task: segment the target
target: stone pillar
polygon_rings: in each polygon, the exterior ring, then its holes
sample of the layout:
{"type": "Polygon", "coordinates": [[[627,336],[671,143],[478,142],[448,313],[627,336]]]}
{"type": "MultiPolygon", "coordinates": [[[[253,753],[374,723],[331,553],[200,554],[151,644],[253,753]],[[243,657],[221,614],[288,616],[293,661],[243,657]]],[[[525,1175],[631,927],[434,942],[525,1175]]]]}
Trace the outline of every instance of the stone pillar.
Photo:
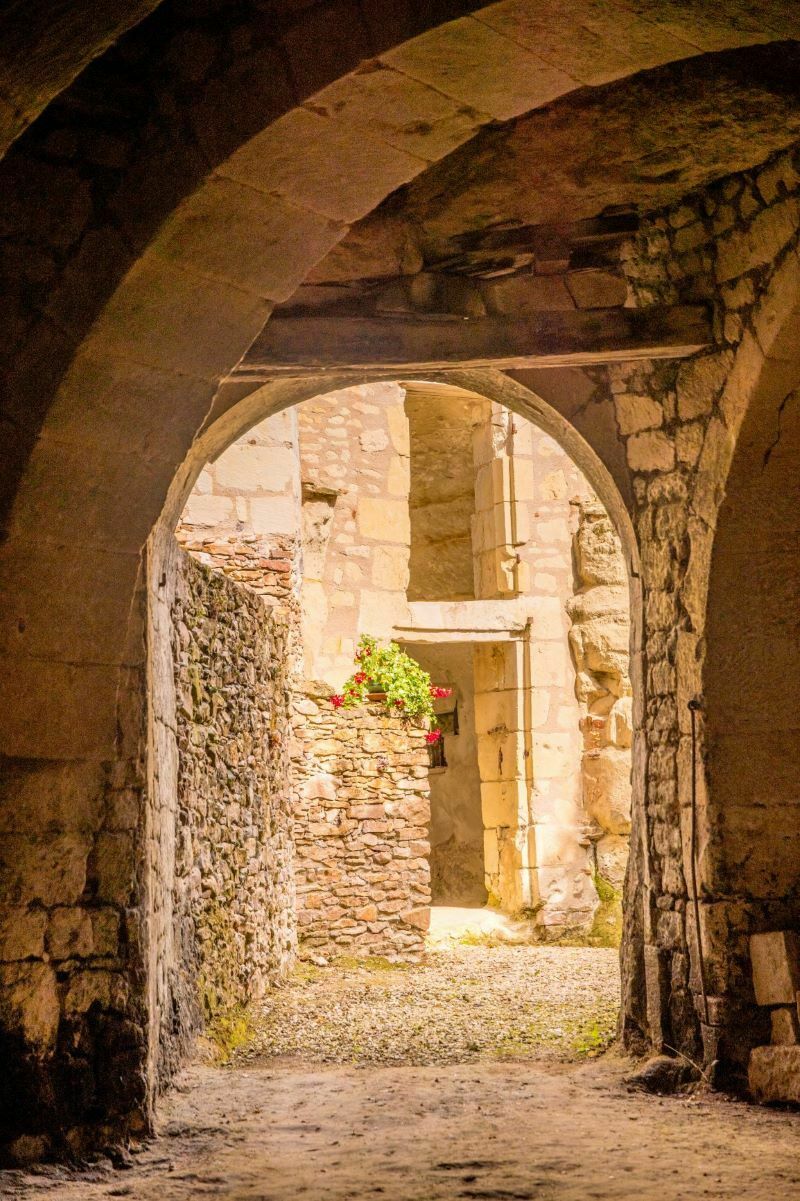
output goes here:
{"type": "Polygon", "coordinates": [[[539,901],[534,871],[535,857],[530,817],[531,773],[531,686],[528,641],[516,640],[499,643],[477,643],[474,648],[475,714],[484,834],[486,884],[490,902],[511,913],[533,908],[539,901]]]}
{"type": "Polygon", "coordinates": [[[520,502],[520,495],[515,485],[515,472],[527,449],[529,459],[529,430],[525,428],[514,430],[511,413],[498,404],[492,404],[491,419],[475,428],[473,450],[475,472],[475,511],[472,527],[475,597],[482,599],[513,597],[527,591],[529,586],[529,570],[520,560],[517,548],[528,540],[527,506],[520,502]]]}

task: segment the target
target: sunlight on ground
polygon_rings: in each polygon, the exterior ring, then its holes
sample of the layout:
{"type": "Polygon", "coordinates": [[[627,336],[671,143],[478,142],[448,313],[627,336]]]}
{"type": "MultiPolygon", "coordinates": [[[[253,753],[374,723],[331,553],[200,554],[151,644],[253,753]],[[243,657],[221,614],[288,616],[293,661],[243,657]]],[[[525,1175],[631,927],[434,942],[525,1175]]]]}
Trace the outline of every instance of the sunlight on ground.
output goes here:
{"type": "Polygon", "coordinates": [[[451,942],[447,950],[434,950],[418,965],[394,965],[382,960],[341,960],[324,968],[302,963],[286,986],[272,992],[253,1016],[252,1041],[235,1053],[233,1063],[247,1063],[267,1057],[290,1057],[313,1063],[385,1064],[442,1064],[490,1060],[539,1059],[567,1061],[597,1054],[614,1039],[619,1000],[618,953],[604,948],[530,946],[465,945],[451,942]]]}

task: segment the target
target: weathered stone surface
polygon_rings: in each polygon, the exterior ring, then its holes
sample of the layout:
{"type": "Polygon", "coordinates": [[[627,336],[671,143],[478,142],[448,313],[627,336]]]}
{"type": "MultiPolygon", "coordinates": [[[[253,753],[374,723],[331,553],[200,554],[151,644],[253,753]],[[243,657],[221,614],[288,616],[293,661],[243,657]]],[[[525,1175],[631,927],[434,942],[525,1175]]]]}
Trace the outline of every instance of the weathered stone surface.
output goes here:
{"type": "Polygon", "coordinates": [[[299,951],[302,956],[347,954],[415,957],[423,947],[425,923],[421,920],[430,902],[428,757],[422,729],[391,715],[379,704],[336,710],[324,694],[331,689],[298,682],[293,716],[294,742],[291,761],[293,808],[293,832],[299,951]],[[319,697],[315,712],[305,712],[304,697],[319,697]]]}
{"type": "Polygon", "coordinates": [[[753,1099],[761,1103],[789,1102],[800,1103],[800,1046],[761,1046],[753,1049],[750,1053],[748,1080],[753,1099]]]}
{"type": "Polygon", "coordinates": [[[796,1005],[786,1007],[777,1007],[771,1010],[770,1014],[772,1035],[771,1039],[772,1045],[797,1045],[800,1041],[800,1027],[796,1005]]]}
{"type": "Polygon", "coordinates": [[[262,596],[180,553],[175,598],[172,610],[178,758],[175,845],[174,921],[184,976],[176,1000],[189,1022],[210,1021],[255,998],[287,971],[294,951],[293,881],[288,766],[290,649],[288,616],[283,609],[266,607],[262,596]]]}
{"type": "Polygon", "coordinates": [[[794,931],[777,931],[766,933],[755,934],[750,937],[750,954],[756,1002],[760,1005],[794,1005],[800,982],[800,938],[794,931]]]}
{"type": "Polygon", "coordinates": [[[587,752],[583,760],[584,790],[584,805],[589,816],[606,832],[618,835],[629,833],[631,809],[630,754],[613,747],[606,747],[600,750],[587,752]]]}

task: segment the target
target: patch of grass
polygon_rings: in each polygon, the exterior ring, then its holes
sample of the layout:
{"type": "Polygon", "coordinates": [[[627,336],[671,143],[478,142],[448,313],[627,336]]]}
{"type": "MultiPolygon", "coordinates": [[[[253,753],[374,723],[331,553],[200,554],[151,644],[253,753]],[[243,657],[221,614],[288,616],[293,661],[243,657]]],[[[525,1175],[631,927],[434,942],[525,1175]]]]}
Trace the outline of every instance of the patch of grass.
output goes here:
{"type": "Polygon", "coordinates": [[[294,964],[289,975],[290,982],[303,983],[311,982],[319,979],[323,969],[308,961],[297,959],[294,964]]]}
{"type": "Polygon", "coordinates": [[[255,1026],[248,1010],[243,1007],[235,1007],[215,1016],[208,1024],[205,1036],[214,1049],[215,1057],[220,1064],[226,1064],[239,1049],[253,1040],[255,1033],[255,1026]]]}
{"type": "Polygon", "coordinates": [[[601,903],[597,911],[586,941],[589,946],[617,947],[621,944],[622,930],[622,898],[615,888],[596,871],[593,880],[601,903]]]}
{"type": "Polygon", "coordinates": [[[367,956],[361,957],[343,955],[333,958],[330,962],[330,966],[342,970],[365,970],[373,972],[394,971],[407,971],[415,965],[408,962],[391,960],[381,956],[367,956]]]}
{"type": "Polygon", "coordinates": [[[572,1051],[576,1056],[590,1058],[600,1055],[611,1045],[615,1036],[615,1027],[609,1022],[593,1019],[577,1033],[572,1043],[572,1051]]]}
{"type": "Polygon", "coordinates": [[[473,931],[467,930],[456,940],[459,945],[467,946],[484,947],[494,948],[509,945],[508,941],[489,931],[473,931]]]}

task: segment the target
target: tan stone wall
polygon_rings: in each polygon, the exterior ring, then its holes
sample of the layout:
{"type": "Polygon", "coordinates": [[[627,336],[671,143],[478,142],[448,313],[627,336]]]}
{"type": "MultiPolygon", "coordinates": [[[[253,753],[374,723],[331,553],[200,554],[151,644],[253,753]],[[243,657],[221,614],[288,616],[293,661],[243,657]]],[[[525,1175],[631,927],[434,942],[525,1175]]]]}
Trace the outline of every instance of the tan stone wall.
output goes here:
{"type": "Polygon", "coordinates": [[[576,696],[580,705],[584,741],[582,763],[583,804],[592,842],[594,879],[604,905],[597,934],[612,939],[618,936],[619,908],[628,856],[631,808],[632,687],[629,674],[630,616],[627,572],[619,541],[607,513],[594,499],[577,505],[579,519],[573,542],[577,594],[566,605],[571,621],[570,640],[576,671],[576,696]]]}
{"type": "Polygon", "coordinates": [[[352,671],[355,646],[362,632],[386,639],[405,611],[409,553],[409,442],[403,390],[397,383],[358,386],[309,400],[298,411],[304,515],[303,630],[306,675],[338,687],[352,671]]]}
{"type": "MultiPolygon", "coordinates": [[[[574,593],[584,587],[572,549],[581,506],[593,495],[586,478],[556,441],[529,422],[493,404],[491,419],[475,430],[476,514],[473,524],[476,589],[498,598],[523,598],[531,625],[523,643],[515,647],[500,644],[475,650],[480,683],[477,706],[487,828],[487,866],[492,894],[506,907],[520,906],[536,913],[537,923],[547,931],[591,930],[599,904],[595,845],[600,834],[581,769],[584,742],[581,725],[587,709],[581,682],[576,683],[575,639],[570,613],[574,593]],[[497,759],[504,761],[500,773],[494,768],[497,759]]],[[[623,596],[615,646],[627,665],[629,630],[627,601],[623,596]]],[[[630,763],[619,763],[622,791],[630,792],[630,763]]],[[[618,546],[615,567],[622,571],[623,591],[627,577],[618,546]]],[[[625,847],[616,847],[624,869],[625,847]]],[[[619,887],[619,863],[612,871],[619,887]]]]}
{"type": "MultiPolygon", "coordinates": [[[[656,1044],[666,1042],[696,1057],[721,1058],[727,1072],[741,1072],[750,1044],[765,1038],[751,992],[748,935],[755,930],[794,927],[800,917],[794,813],[796,802],[794,777],[784,771],[785,753],[777,750],[774,733],[759,728],[757,710],[761,702],[779,707],[785,746],[796,747],[795,706],[783,704],[787,680],[796,678],[792,657],[799,641],[792,635],[780,641],[779,669],[772,655],[760,656],[756,693],[739,644],[768,629],[769,596],[748,564],[729,576],[726,594],[734,589],[748,618],[744,626],[731,624],[710,655],[708,635],[723,631],[726,624],[707,626],[708,586],[727,479],[737,446],[742,467],[739,522],[749,552],[769,556],[790,527],[758,487],[797,378],[798,216],[798,159],[789,153],[778,155],[758,170],[727,178],[650,219],[629,251],[627,268],[639,301],[711,298],[718,345],[682,363],[620,366],[607,371],[620,433],[632,474],[644,598],[643,706],[639,712],[640,753],[633,770],[641,788],[634,818],[642,833],[629,880],[625,1015],[630,1038],[643,1029],[656,1044]],[[711,1021],[701,1025],[700,975],[690,886],[691,726],[687,702],[697,696],[706,707],[700,717],[698,774],[700,916],[711,1021]],[[731,676],[727,663],[732,655],[745,671],[731,676]],[[715,668],[705,677],[707,655],[715,668]]],[[[712,591],[715,617],[726,602],[712,591]]],[[[767,574],[770,581],[782,578],[775,561],[767,574]]]]}
{"type": "Polygon", "coordinates": [[[414,956],[422,950],[430,900],[428,756],[423,730],[389,715],[378,704],[338,711],[330,704],[328,686],[310,684],[294,698],[294,742],[292,752],[298,936],[301,955],[373,954],[394,957],[414,956]]]}
{"type": "Polygon", "coordinates": [[[472,520],[475,510],[475,484],[473,430],[489,418],[490,403],[446,386],[414,384],[407,387],[405,409],[409,421],[411,458],[410,517],[410,577],[408,591],[409,600],[456,600],[474,597],[472,520]]]}
{"type": "Polygon", "coordinates": [[[207,463],[199,475],[174,533],[179,543],[201,563],[214,568],[257,593],[289,605],[299,588],[300,490],[296,410],[288,410],[260,422],[232,444],[215,461],[207,463]]]}
{"type": "Polygon", "coordinates": [[[150,754],[145,872],[148,903],[146,945],[152,966],[149,997],[149,1064],[160,1087],[168,1081],[206,1021],[254,997],[284,972],[291,958],[294,920],[291,887],[287,777],[289,637],[286,610],[271,607],[261,596],[194,561],[177,544],[168,528],[161,528],[152,542],[149,558],[149,644],[151,665],[150,754]]]}

